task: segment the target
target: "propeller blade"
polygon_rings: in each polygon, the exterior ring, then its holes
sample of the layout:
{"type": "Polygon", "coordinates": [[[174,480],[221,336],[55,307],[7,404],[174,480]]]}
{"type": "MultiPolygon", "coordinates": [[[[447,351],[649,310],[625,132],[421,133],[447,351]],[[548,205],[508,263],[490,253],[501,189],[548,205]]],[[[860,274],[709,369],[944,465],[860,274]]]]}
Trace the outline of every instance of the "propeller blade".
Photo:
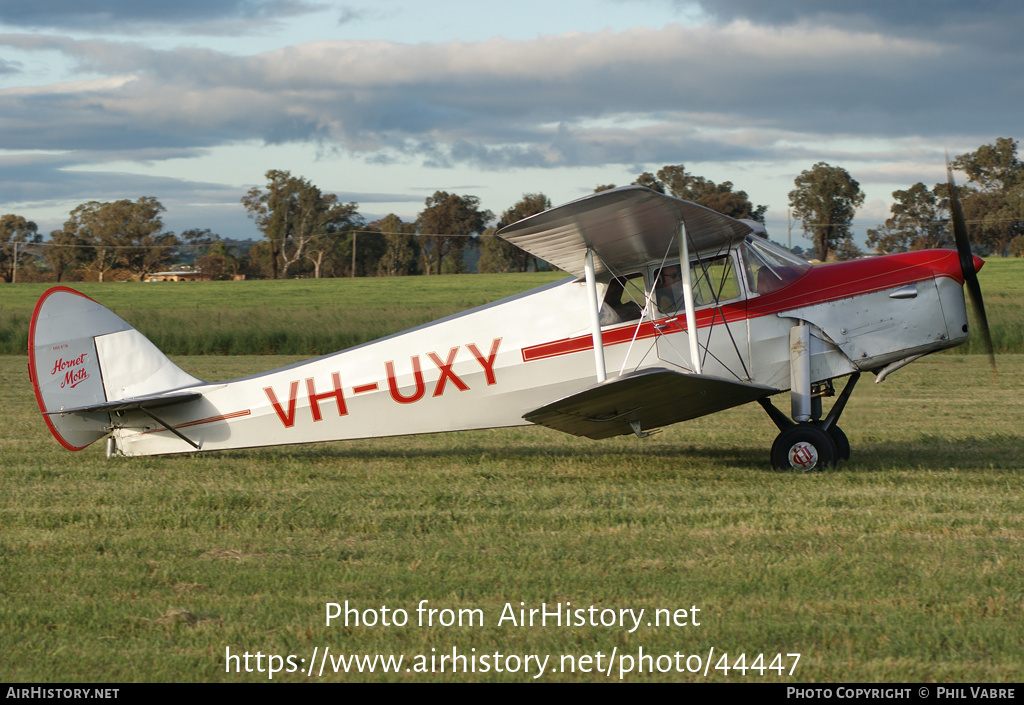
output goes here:
{"type": "Polygon", "coordinates": [[[949,188],[950,206],[954,237],[960,261],[962,273],[982,339],[994,374],[996,370],[993,344],[973,256],[966,224],[951,168],[947,157],[946,167],[949,188]]]}

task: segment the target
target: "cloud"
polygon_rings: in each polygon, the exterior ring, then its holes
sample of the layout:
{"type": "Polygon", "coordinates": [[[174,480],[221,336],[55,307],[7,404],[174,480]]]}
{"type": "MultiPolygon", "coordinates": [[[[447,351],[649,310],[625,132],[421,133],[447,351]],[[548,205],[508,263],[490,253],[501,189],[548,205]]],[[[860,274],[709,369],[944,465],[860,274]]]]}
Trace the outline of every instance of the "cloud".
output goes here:
{"type": "Polygon", "coordinates": [[[698,143],[718,142],[739,158],[751,156],[714,133],[730,123],[745,131],[772,130],[797,134],[897,135],[958,132],[1004,134],[1022,106],[1019,91],[992,91],[992,83],[1017,81],[1016,66],[994,67],[983,50],[955,51],[932,41],[820,27],[763,27],[741,20],[722,27],[671,27],[546,37],[530,41],[490,40],[486,42],[406,45],[381,41],[311,42],[251,56],[235,56],[207,49],[155,50],[140,44],[32,35],[3,35],[0,42],[26,50],[59,50],[86,72],[109,77],[98,81],[3,92],[0,116],[14,125],[19,143],[38,149],[74,149],[77,143],[109,148],[205,146],[253,138],[272,143],[315,141],[336,143],[355,153],[421,153],[428,142],[456,161],[548,166],[643,162],[664,151],[683,151],[694,144],[695,129],[704,132],[698,143]],[[587,123],[638,114],[655,117],[659,130],[591,128],[587,123]]]}
{"type": "Polygon", "coordinates": [[[272,24],[284,19],[322,9],[322,5],[296,0],[176,0],[172,2],[141,2],[136,0],[34,0],[30,2],[7,2],[0,4],[0,24],[27,29],[52,29],[77,32],[132,33],[147,29],[215,34],[236,33],[243,27],[272,24]]]}
{"type": "Polygon", "coordinates": [[[758,0],[670,0],[679,8],[699,8],[707,15],[723,22],[746,20],[763,25],[791,25],[801,23],[844,27],[859,31],[867,27],[893,34],[919,30],[953,29],[984,24],[993,29],[991,18],[1000,17],[1012,25],[1012,18],[1024,17],[1024,9],[1017,0],[982,0],[972,3],[965,3],[960,0],[929,0],[926,4],[885,0],[860,0],[856,2],[823,2],[819,0],[775,0],[769,3],[758,0]]]}
{"type": "MultiPolygon", "coordinates": [[[[220,145],[314,143],[324,152],[358,155],[370,163],[416,163],[436,167],[467,165],[477,169],[548,169],[614,166],[631,170],[641,164],[718,163],[737,169],[774,162],[929,162],[941,146],[976,145],[1017,133],[1024,104],[1018,55],[968,32],[955,40],[906,27],[911,20],[888,19],[882,5],[864,4],[863,18],[849,27],[827,18],[811,23],[813,5],[735,2],[722,2],[720,20],[699,25],[570,34],[523,40],[406,44],[384,41],[320,41],[244,56],[195,47],[156,49],[141,43],[34,34],[0,34],[0,45],[32,52],[58,52],[76,68],[82,80],[0,90],[0,117],[6,141],[37,159],[17,166],[8,159],[2,185],[11,203],[50,198],[88,200],[119,189],[185,196],[218,193],[216,185],[185,181],[148,181],[122,174],[83,172],[90,164],[183,158],[220,145]],[[884,142],[889,148],[865,153],[865,142],[884,142]]],[[[244,12],[243,2],[217,3],[204,17],[244,12]]],[[[276,14],[305,4],[257,3],[276,14]]],[[[958,16],[951,5],[936,26],[946,28],[958,16]]],[[[884,184],[884,169],[870,175],[884,184]]]]}

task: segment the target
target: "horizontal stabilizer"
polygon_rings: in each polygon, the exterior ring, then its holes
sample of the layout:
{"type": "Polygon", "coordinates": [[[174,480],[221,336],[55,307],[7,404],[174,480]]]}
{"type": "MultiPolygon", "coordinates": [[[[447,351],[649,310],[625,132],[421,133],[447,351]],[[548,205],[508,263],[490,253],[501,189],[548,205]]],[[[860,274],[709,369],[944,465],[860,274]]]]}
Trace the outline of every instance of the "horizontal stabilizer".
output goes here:
{"type": "Polygon", "coordinates": [[[183,392],[161,395],[157,395],[105,402],[72,408],[65,408],[43,412],[47,415],[77,413],[100,412],[117,412],[122,411],[155,408],[192,401],[203,396],[198,392],[183,392]]]}
{"type": "Polygon", "coordinates": [[[709,414],[766,397],[780,391],[766,386],[702,375],[685,374],[662,368],[655,368],[637,372],[599,384],[530,412],[522,417],[528,421],[574,435],[597,439],[645,431],[709,414]]]}

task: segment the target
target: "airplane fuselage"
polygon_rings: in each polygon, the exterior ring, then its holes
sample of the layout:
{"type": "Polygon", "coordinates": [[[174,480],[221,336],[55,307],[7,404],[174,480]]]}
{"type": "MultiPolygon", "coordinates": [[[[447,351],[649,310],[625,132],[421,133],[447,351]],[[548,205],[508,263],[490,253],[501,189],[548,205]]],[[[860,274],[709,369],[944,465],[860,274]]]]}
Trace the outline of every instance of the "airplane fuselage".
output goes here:
{"type": "MultiPolygon", "coordinates": [[[[569,279],[344,351],[262,374],[219,384],[201,384],[181,390],[199,392],[199,398],[160,410],[160,420],[204,450],[224,449],[525,425],[525,413],[595,385],[594,347],[585,286],[580,280],[569,279]]],[[[742,276],[734,299],[698,308],[696,320],[703,374],[761,384],[781,392],[790,389],[791,360],[790,329],[802,323],[811,327],[811,376],[815,382],[863,371],[876,371],[910,357],[961,344],[966,338],[966,311],[956,252],[933,250],[814,267],[783,287],[759,295],[742,276]]],[[[609,381],[636,370],[656,367],[692,371],[684,317],[664,314],[648,304],[639,319],[603,326],[603,349],[609,381]]],[[[111,413],[112,435],[118,452],[127,455],[191,452],[195,448],[137,409],[111,413]]],[[[653,273],[644,271],[647,291],[652,293],[653,273]]],[[[734,249],[730,254],[741,269],[740,253],[734,249]]]]}

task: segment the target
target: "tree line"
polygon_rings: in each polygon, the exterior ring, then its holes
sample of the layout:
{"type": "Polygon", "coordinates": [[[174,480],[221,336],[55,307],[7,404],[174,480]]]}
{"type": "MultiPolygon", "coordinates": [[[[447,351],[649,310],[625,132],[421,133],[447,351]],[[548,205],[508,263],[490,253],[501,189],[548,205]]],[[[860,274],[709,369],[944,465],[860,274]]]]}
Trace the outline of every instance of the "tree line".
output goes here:
{"type": "MultiPolygon", "coordinates": [[[[984,254],[1024,256],[1024,165],[1017,155],[1018,141],[1008,138],[998,138],[993,145],[985,145],[972,152],[958,156],[950,162],[953,168],[967,175],[968,182],[956,186],[973,243],[984,254]]],[[[937,247],[953,247],[953,236],[949,226],[949,184],[944,182],[930,187],[920,182],[907,189],[893,192],[894,202],[890,208],[891,216],[885,223],[868,232],[867,244],[880,253],[889,253],[937,247]]]]}
{"type": "MultiPolygon", "coordinates": [[[[35,223],[15,214],[0,215],[0,277],[5,281],[99,281],[137,279],[173,265],[191,265],[213,280],[244,276],[258,278],[436,275],[476,270],[482,272],[524,272],[549,266],[495,235],[497,229],[552,207],[547,195],[529,192],[498,216],[481,207],[478,197],[439,191],[425,199],[424,208],[411,223],[393,214],[367,224],[355,202],[345,203],[305,179],[280,169],[266,172],[266,185],[249,189],[240,202],[264,239],[255,242],[228,240],[207,229],[193,229],[177,234],[164,230],[162,205],[154,196],[110,202],[89,201],[73,209],[63,227],[45,241],[35,223]]],[[[995,143],[956,157],[951,166],[967,175],[968,182],[956,187],[976,244],[983,253],[1024,255],[1024,166],[1017,156],[1017,141],[1000,137],[995,143]]],[[[820,162],[796,177],[787,205],[814,246],[813,254],[822,261],[862,256],[852,234],[852,220],[865,198],[858,182],[843,168],[820,162]]],[[[951,245],[948,184],[940,183],[930,188],[920,183],[894,193],[890,219],[868,231],[867,245],[879,254],[951,245]]],[[[655,173],[643,172],[632,183],[702,205],[732,217],[763,221],[768,206],[752,204],[745,191],[687,172],[684,165],[666,165],[655,173]]],[[[595,192],[615,187],[607,184],[595,187],[595,192]]]]}

